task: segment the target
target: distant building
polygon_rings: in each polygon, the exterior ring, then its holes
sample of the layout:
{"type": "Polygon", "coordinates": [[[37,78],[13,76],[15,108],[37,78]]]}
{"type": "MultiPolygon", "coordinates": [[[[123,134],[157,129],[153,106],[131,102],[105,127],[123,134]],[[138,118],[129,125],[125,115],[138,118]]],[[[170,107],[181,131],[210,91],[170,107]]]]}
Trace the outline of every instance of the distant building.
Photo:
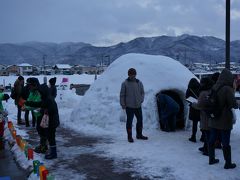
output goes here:
{"type": "Polygon", "coordinates": [[[8,75],[20,75],[20,68],[16,65],[10,65],[6,67],[6,69],[8,73],[8,75]]]}
{"type": "Polygon", "coordinates": [[[8,71],[6,70],[6,66],[1,64],[0,65],[0,76],[8,76],[8,71]]]}
{"type": "Polygon", "coordinates": [[[53,68],[55,72],[55,74],[62,74],[69,75],[73,74],[71,70],[72,67],[68,64],[55,64],[57,65],[53,66],[53,68]]]}
{"type": "Polygon", "coordinates": [[[33,73],[33,66],[31,64],[25,63],[21,63],[23,64],[18,64],[18,66],[20,70],[20,74],[23,75],[32,75],[33,73]]]}
{"type": "Polygon", "coordinates": [[[76,65],[72,67],[72,72],[75,74],[95,74],[97,72],[97,68],[93,66],[86,66],[80,65],[76,65]]]}

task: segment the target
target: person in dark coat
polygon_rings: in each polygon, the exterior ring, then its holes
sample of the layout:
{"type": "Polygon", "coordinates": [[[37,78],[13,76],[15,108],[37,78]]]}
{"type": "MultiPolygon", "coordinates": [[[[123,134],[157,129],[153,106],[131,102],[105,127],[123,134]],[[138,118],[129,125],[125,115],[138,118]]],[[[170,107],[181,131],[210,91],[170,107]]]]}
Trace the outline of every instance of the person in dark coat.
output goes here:
{"type": "Polygon", "coordinates": [[[44,137],[48,140],[50,148],[50,153],[45,155],[45,159],[53,159],[57,158],[57,154],[56,141],[55,137],[56,129],[59,125],[60,124],[59,119],[58,108],[56,103],[54,99],[49,93],[49,89],[47,85],[45,84],[41,84],[38,90],[41,96],[41,102],[27,102],[26,101],[27,105],[31,105],[33,107],[40,107],[41,109],[40,111],[42,115],[48,115],[49,118],[48,127],[46,128],[41,127],[40,123],[42,122],[38,122],[38,123],[40,127],[39,127],[43,133],[44,137]]]}
{"type": "Polygon", "coordinates": [[[55,83],[56,85],[56,77],[52,78],[49,80],[49,87],[50,95],[55,98],[56,98],[57,94],[57,89],[55,83]]]}
{"type": "Polygon", "coordinates": [[[14,96],[15,100],[15,104],[17,107],[17,124],[20,125],[24,125],[24,123],[21,118],[21,113],[22,109],[21,111],[22,106],[20,104],[22,91],[24,86],[24,78],[23,76],[19,76],[15,82],[14,85],[13,89],[14,87],[15,98],[14,96]]]}
{"type": "MultiPolygon", "coordinates": [[[[198,123],[200,120],[200,111],[190,106],[189,114],[189,118],[192,122],[192,134],[190,138],[189,137],[189,141],[196,142],[196,135],[198,127],[198,123]]],[[[196,99],[198,99],[200,91],[200,84],[196,78],[192,78],[189,82],[188,87],[186,93],[186,98],[192,97],[196,99]]]]}
{"type": "Polygon", "coordinates": [[[192,102],[191,106],[196,109],[200,110],[200,128],[201,130],[204,134],[204,143],[203,147],[200,147],[199,149],[203,154],[204,155],[208,155],[209,134],[210,134],[208,125],[209,119],[209,118],[205,111],[206,103],[206,99],[209,94],[210,94],[212,86],[214,85],[214,82],[209,77],[205,77],[200,80],[200,92],[199,97],[197,103],[192,102]]]}
{"type": "MultiPolygon", "coordinates": [[[[215,148],[222,149],[221,140],[221,136],[219,132],[217,134],[217,138],[215,144],[215,148]]],[[[214,83],[215,85],[219,77],[220,73],[218,72],[214,72],[216,73],[212,74],[211,79],[214,83]]]]}
{"type": "Polygon", "coordinates": [[[169,96],[165,94],[160,93],[158,94],[157,95],[157,101],[159,110],[160,118],[160,126],[162,130],[167,132],[171,131],[175,131],[176,129],[176,117],[178,113],[180,108],[178,104],[174,99],[169,96]]]}
{"type": "MultiPolygon", "coordinates": [[[[21,97],[26,101],[28,99],[30,92],[29,86],[29,82],[31,78],[29,78],[26,80],[26,84],[23,88],[21,97]]],[[[26,127],[27,127],[31,126],[29,124],[29,110],[25,109],[25,121],[26,127]]],[[[33,111],[34,110],[31,110],[32,118],[32,127],[35,127],[35,120],[36,122],[35,117],[33,111]]]]}
{"type": "Polygon", "coordinates": [[[220,117],[219,117],[215,119],[210,119],[209,122],[210,131],[209,148],[209,164],[211,165],[219,162],[219,160],[215,158],[215,148],[214,146],[217,136],[218,131],[221,135],[221,137],[223,148],[222,148],[225,161],[224,169],[231,169],[236,167],[236,163],[232,163],[231,154],[231,148],[230,143],[231,131],[233,127],[233,114],[231,109],[234,108],[238,108],[238,106],[235,97],[234,83],[234,79],[233,74],[229,70],[225,68],[221,73],[216,83],[213,87],[213,90],[217,91],[217,95],[219,106],[220,107],[222,108],[220,117]]]}
{"type": "Polygon", "coordinates": [[[45,156],[46,159],[53,159],[57,158],[57,154],[56,143],[55,137],[56,129],[59,125],[60,124],[59,117],[58,109],[57,104],[54,99],[49,93],[49,89],[47,85],[46,84],[42,84],[39,89],[42,99],[41,110],[43,113],[48,115],[49,119],[48,129],[47,127],[46,129],[46,133],[50,148],[50,153],[46,155],[45,156]]]}

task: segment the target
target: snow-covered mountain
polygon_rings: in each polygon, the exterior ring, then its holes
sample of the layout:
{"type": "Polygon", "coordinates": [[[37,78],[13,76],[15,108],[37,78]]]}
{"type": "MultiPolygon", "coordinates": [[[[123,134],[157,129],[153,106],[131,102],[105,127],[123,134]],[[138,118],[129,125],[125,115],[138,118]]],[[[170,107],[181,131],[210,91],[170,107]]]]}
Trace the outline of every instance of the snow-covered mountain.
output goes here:
{"type": "MultiPolygon", "coordinates": [[[[28,42],[19,44],[0,44],[0,59],[2,64],[15,64],[25,62],[33,64],[42,64],[44,55],[46,55],[46,63],[50,64],[59,63],[94,65],[101,63],[102,61],[106,64],[113,61],[122,55],[129,53],[141,53],[153,55],[164,55],[180,61],[181,63],[204,62],[213,63],[225,61],[225,41],[216,37],[206,36],[201,37],[184,34],[176,37],[167,36],[149,37],[150,38],[140,37],[125,43],[122,42],[113,46],[105,47],[99,47],[84,43],[75,43],[69,42],[57,44],[55,43],[28,42]]],[[[240,57],[240,41],[231,41],[231,61],[239,61],[240,57]]]]}

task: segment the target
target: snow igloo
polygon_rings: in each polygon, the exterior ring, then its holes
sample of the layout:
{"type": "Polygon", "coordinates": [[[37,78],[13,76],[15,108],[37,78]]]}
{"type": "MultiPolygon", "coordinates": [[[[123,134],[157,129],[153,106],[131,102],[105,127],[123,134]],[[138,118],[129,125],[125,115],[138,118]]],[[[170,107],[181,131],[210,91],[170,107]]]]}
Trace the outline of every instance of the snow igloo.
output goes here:
{"type": "MultiPolygon", "coordinates": [[[[119,100],[120,98],[120,90],[122,82],[128,77],[127,72],[129,68],[135,68],[137,71],[137,79],[141,80],[144,86],[145,94],[145,98],[142,107],[144,129],[155,128],[159,128],[159,120],[158,109],[156,101],[156,94],[160,92],[164,93],[170,96],[174,99],[178,99],[180,107],[180,112],[178,115],[178,126],[183,129],[186,124],[187,104],[185,101],[185,94],[189,80],[195,76],[187,68],[177,61],[165,56],[156,55],[134,54],[127,54],[116,59],[96,81],[92,84],[90,88],[82,98],[80,102],[73,111],[71,115],[70,121],[78,124],[84,129],[88,127],[99,128],[110,131],[115,131],[120,128],[121,129],[126,126],[124,122],[120,122],[119,118],[122,111],[119,100]]],[[[135,119],[133,124],[135,124],[135,119]]]]}

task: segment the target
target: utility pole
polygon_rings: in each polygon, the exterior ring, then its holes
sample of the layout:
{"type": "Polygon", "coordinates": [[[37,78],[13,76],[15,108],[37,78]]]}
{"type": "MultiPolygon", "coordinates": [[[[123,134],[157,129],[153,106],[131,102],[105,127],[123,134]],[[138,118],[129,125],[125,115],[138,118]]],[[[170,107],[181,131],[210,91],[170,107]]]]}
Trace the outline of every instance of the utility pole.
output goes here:
{"type": "Polygon", "coordinates": [[[46,61],[45,63],[46,55],[43,55],[43,73],[45,76],[45,65],[46,61]]]}
{"type": "Polygon", "coordinates": [[[226,0],[226,33],[225,31],[226,35],[225,36],[226,40],[225,45],[226,45],[225,49],[226,47],[225,54],[226,57],[225,62],[225,68],[230,69],[230,0],[226,0]]]}
{"type": "Polygon", "coordinates": [[[43,72],[44,76],[43,81],[46,85],[47,83],[47,79],[46,74],[45,65],[46,61],[45,63],[46,55],[43,55],[43,72]]]}

